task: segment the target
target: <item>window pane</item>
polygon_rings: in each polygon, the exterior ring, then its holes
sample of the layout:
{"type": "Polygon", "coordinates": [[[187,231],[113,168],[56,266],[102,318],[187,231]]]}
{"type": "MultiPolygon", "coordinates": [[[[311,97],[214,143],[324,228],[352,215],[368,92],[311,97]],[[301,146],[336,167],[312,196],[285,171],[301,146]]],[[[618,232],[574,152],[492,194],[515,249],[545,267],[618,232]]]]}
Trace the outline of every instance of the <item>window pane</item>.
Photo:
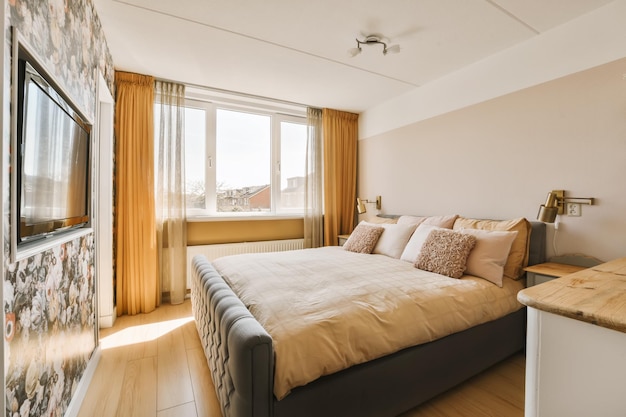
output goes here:
{"type": "Polygon", "coordinates": [[[206,205],[205,171],[206,133],[205,110],[186,107],[185,110],[185,172],[186,194],[186,203],[188,209],[204,209],[206,205]]]}
{"type": "Polygon", "coordinates": [[[305,166],[307,135],[306,125],[287,122],[281,122],[281,211],[294,211],[303,212],[304,208],[305,184],[305,166]]]}
{"type": "Polygon", "coordinates": [[[217,212],[271,212],[270,168],[271,160],[270,134],[271,130],[270,116],[218,109],[216,115],[216,172],[217,212]]]}

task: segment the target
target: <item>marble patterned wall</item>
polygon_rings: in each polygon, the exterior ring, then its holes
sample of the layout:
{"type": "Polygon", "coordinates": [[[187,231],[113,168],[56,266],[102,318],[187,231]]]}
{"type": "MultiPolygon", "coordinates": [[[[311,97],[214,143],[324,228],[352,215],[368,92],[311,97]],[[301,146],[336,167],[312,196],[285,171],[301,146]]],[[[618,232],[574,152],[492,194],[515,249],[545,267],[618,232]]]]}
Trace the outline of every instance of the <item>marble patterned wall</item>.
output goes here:
{"type": "Polygon", "coordinates": [[[9,264],[5,272],[4,291],[5,325],[5,367],[7,416],[62,416],[70,401],[95,346],[96,311],[94,301],[95,288],[93,255],[94,251],[93,234],[89,234],[14,264],[9,264]]]}
{"type": "MultiPolygon", "coordinates": [[[[9,125],[5,123],[2,130],[3,204],[4,282],[3,286],[5,323],[4,336],[4,356],[6,416],[63,416],[73,396],[96,345],[96,318],[94,265],[95,245],[93,233],[74,239],[16,263],[10,263],[10,133],[9,125]]],[[[10,85],[11,26],[16,26],[21,35],[54,77],[86,115],[93,120],[95,115],[96,69],[100,70],[112,91],[114,74],[112,58],[108,49],[102,28],[91,0],[5,0],[5,65],[3,73],[5,86],[10,85]]],[[[3,102],[4,121],[10,116],[10,97],[5,87],[3,102]]]]}
{"type": "Polygon", "coordinates": [[[108,49],[102,28],[91,0],[8,0],[6,43],[11,41],[11,27],[16,26],[26,41],[35,51],[43,64],[48,68],[86,115],[93,117],[95,110],[96,68],[101,71],[111,90],[113,89],[114,77],[113,61],[108,49]]]}

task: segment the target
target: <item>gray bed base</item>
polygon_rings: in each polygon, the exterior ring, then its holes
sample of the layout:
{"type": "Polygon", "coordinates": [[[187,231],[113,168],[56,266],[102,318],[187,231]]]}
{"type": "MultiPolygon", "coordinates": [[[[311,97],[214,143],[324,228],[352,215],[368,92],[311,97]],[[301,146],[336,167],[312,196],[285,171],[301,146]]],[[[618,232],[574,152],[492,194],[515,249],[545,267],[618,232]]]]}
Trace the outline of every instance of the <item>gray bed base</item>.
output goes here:
{"type": "MultiPolygon", "coordinates": [[[[429,343],[406,349],[388,356],[321,378],[303,387],[296,388],[280,402],[273,395],[273,359],[272,339],[206,259],[197,255],[192,262],[192,307],[198,330],[224,417],[352,417],[376,417],[395,416],[424,402],[462,382],[524,348],[526,313],[524,308],[497,320],[483,324],[429,343]]],[[[545,262],[545,223],[531,222],[532,228],[529,258],[529,265],[545,262]]]]}

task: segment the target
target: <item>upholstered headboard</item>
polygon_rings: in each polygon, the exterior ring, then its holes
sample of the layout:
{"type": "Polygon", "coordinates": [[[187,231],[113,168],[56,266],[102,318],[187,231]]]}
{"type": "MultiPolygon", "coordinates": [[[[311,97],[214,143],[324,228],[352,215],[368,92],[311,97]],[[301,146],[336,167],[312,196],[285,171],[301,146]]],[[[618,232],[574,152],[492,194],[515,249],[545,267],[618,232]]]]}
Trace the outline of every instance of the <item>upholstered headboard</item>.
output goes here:
{"type": "Polygon", "coordinates": [[[529,251],[529,265],[533,265],[545,262],[546,260],[546,227],[545,223],[536,221],[530,221],[532,227],[531,232],[529,251]]]}

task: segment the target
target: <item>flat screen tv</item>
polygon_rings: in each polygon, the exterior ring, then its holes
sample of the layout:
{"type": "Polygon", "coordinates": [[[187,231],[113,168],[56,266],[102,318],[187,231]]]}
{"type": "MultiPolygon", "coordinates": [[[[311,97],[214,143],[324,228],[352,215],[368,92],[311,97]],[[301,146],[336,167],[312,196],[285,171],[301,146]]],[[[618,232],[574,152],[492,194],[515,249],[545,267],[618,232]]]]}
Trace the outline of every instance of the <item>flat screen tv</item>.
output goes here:
{"type": "Polygon", "coordinates": [[[26,51],[19,50],[17,60],[17,87],[16,160],[16,201],[13,207],[19,213],[14,219],[17,227],[17,245],[52,236],[68,230],[88,225],[90,217],[89,185],[90,173],[90,137],[91,127],[43,69],[26,51]]]}

